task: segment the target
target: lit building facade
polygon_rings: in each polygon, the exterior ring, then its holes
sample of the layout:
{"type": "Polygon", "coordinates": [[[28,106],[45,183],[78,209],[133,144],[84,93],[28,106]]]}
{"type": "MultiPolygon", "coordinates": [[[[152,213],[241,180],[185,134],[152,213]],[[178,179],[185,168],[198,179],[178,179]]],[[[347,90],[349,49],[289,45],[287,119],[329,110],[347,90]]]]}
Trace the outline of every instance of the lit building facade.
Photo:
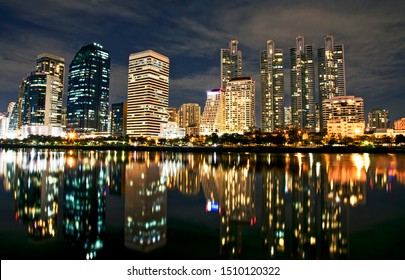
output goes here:
{"type": "Polygon", "coordinates": [[[186,134],[189,135],[194,135],[199,134],[199,130],[201,114],[201,108],[199,104],[193,103],[185,103],[180,106],[178,113],[178,119],[179,127],[181,128],[185,128],[186,130],[186,134]]]}
{"type": "Polygon", "coordinates": [[[389,117],[388,110],[384,109],[373,109],[372,111],[368,113],[368,130],[371,131],[377,132],[378,131],[384,130],[386,131],[389,127],[390,129],[390,122],[389,117]]]}
{"type": "Polygon", "coordinates": [[[168,122],[169,75],[169,58],[152,50],[148,50],[142,52],[131,54],[129,58],[128,87],[128,98],[127,135],[136,137],[145,136],[158,137],[160,132],[160,125],[168,122]]]}
{"type": "Polygon", "coordinates": [[[405,130],[405,118],[403,118],[396,120],[394,123],[394,129],[397,130],[405,130]]]}
{"type": "Polygon", "coordinates": [[[8,138],[13,138],[17,137],[18,116],[19,114],[19,104],[15,102],[10,102],[8,106],[7,113],[6,115],[8,119],[8,124],[7,129],[5,132],[5,136],[8,138]]]}
{"type": "Polygon", "coordinates": [[[205,104],[204,111],[201,118],[200,127],[200,135],[210,135],[213,133],[222,134],[225,128],[225,96],[224,92],[220,89],[214,89],[207,92],[207,100],[205,104]]]}
{"type": "Polygon", "coordinates": [[[50,54],[45,53],[37,56],[36,64],[36,68],[37,72],[41,72],[58,77],[59,81],[58,85],[60,88],[59,92],[61,96],[58,98],[62,99],[62,95],[64,91],[64,85],[65,63],[65,59],[61,57],[50,54]]]}
{"type": "MultiPolygon", "coordinates": [[[[319,104],[323,104],[323,101],[338,96],[345,96],[346,94],[345,60],[344,51],[344,45],[334,45],[334,37],[331,35],[325,35],[324,40],[325,44],[324,48],[318,49],[318,67],[319,89],[319,104]]],[[[326,124],[326,120],[320,118],[320,129],[324,131],[326,124]]],[[[323,116],[322,112],[323,110],[322,106],[320,106],[320,116],[323,116]]]]}
{"type": "Polygon", "coordinates": [[[267,49],[260,52],[261,90],[261,111],[262,123],[261,127],[263,132],[271,132],[278,128],[284,127],[284,82],[283,59],[283,50],[275,48],[275,42],[272,40],[267,40],[267,49]]]}
{"type": "Polygon", "coordinates": [[[228,82],[225,94],[225,133],[237,133],[241,134],[255,127],[255,80],[250,77],[241,77],[232,79],[228,82]]]}
{"type": "Polygon", "coordinates": [[[127,103],[122,102],[120,103],[116,103],[112,104],[111,113],[111,135],[121,136],[125,136],[126,132],[126,128],[127,108],[127,103]]]}
{"type": "Polygon", "coordinates": [[[167,123],[162,123],[160,126],[160,132],[159,137],[166,139],[170,139],[183,138],[186,136],[186,130],[185,128],[181,128],[179,127],[177,122],[168,121],[167,123]]]}
{"type": "Polygon", "coordinates": [[[31,135],[60,136],[62,132],[61,125],[61,118],[62,96],[59,77],[41,72],[34,72],[23,81],[25,82],[22,93],[21,122],[22,136],[27,137],[31,135]]]}
{"type": "Polygon", "coordinates": [[[291,81],[291,97],[292,119],[292,125],[298,128],[306,130],[310,132],[314,132],[316,128],[315,111],[315,81],[314,58],[314,50],[313,45],[305,45],[304,36],[296,36],[296,48],[290,48],[291,70],[290,74],[291,76],[290,83],[291,81]]]}
{"type": "Polygon", "coordinates": [[[81,134],[103,133],[108,134],[109,101],[110,65],[110,59],[109,52],[104,49],[101,45],[94,43],[82,47],[75,56],[69,67],[68,83],[67,112],[66,129],[81,134]]]}
{"type": "Polygon", "coordinates": [[[328,135],[332,134],[351,137],[356,135],[360,135],[364,133],[365,124],[364,119],[364,103],[362,97],[348,96],[338,96],[323,101],[323,119],[326,120],[327,126],[327,131],[328,135]]]}
{"type": "Polygon", "coordinates": [[[284,123],[285,127],[288,127],[292,125],[292,121],[291,106],[287,106],[289,107],[284,107],[284,123]]]}
{"type": "Polygon", "coordinates": [[[242,76],[242,52],[238,48],[239,41],[235,40],[231,40],[229,44],[229,49],[222,48],[220,54],[221,64],[221,87],[224,91],[227,86],[227,82],[233,78],[237,78],[242,76]]]}
{"type": "Polygon", "coordinates": [[[169,114],[168,121],[170,122],[174,122],[178,123],[178,113],[176,108],[168,108],[168,116],[169,114]]]}

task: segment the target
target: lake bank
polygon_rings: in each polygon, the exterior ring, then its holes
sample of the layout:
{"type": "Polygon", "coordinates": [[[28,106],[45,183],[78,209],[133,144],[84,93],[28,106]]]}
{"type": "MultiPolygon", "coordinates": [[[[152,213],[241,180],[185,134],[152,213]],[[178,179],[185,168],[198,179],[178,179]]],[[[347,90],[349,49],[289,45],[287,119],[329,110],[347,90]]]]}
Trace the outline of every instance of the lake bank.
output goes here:
{"type": "Polygon", "coordinates": [[[241,145],[227,146],[151,146],[141,145],[137,146],[121,145],[43,145],[21,144],[0,144],[0,148],[7,149],[35,148],[40,149],[63,149],[102,150],[113,150],[136,151],[162,151],[185,152],[210,153],[215,152],[235,152],[239,153],[243,152],[260,153],[295,153],[299,152],[304,153],[405,153],[405,146],[397,146],[393,147],[379,146],[375,147],[371,146],[323,146],[307,147],[279,146],[261,146],[257,145],[245,146],[241,145]]]}

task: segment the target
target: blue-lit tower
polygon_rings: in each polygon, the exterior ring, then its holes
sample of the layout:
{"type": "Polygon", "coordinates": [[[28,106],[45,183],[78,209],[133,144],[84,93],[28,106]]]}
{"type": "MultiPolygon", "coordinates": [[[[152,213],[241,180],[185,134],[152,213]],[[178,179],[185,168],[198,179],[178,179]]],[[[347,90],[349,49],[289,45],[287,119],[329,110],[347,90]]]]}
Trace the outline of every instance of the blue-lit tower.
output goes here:
{"type": "Polygon", "coordinates": [[[101,45],[94,43],[89,45],[83,46],[75,56],[69,67],[68,84],[67,111],[66,127],[68,131],[74,131],[78,133],[92,133],[97,132],[99,133],[108,132],[108,121],[110,66],[110,61],[109,52],[103,49],[101,45]]]}

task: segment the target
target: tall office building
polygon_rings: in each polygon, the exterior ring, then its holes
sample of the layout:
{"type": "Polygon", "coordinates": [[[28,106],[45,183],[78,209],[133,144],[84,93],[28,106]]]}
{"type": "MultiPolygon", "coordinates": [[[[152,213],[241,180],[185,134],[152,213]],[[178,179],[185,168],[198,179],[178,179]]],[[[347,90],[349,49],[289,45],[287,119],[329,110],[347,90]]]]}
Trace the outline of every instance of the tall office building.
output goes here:
{"type": "Polygon", "coordinates": [[[186,130],[186,134],[189,135],[197,135],[199,134],[199,130],[201,114],[201,109],[199,104],[195,103],[185,103],[180,106],[178,113],[178,123],[180,128],[185,128],[186,130]]]}
{"type": "Polygon", "coordinates": [[[226,90],[227,83],[230,79],[237,78],[242,76],[242,52],[238,49],[238,45],[239,41],[235,40],[231,40],[229,44],[229,49],[224,49],[226,48],[221,49],[220,57],[221,61],[221,89],[226,90]]]}
{"type": "Polygon", "coordinates": [[[225,133],[238,133],[242,134],[247,131],[255,127],[255,80],[250,77],[241,77],[232,79],[228,82],[225,94],[225,133]]]}
{"type": "Polygon", "coordinates": [[[225,97],[224,92],[220,89],[214,89],[207,92],[207,100],[205,104],[204,111],[201,118],[200,127],[200,135],[210,135],[213,133],[223,133],[225,126],[225,97]]]}
{"type": "Polygon", "coordinates": [[[369,131],[373,131],[375,132],[379,130],[386,130],[391,127],[390,126],[390,122],[389,117],[388,110],[384,109],[373,109],[372,111],[368,113],[368,129],[369,131]]]}
{"type": "Polygon", "coordinates": [[[28,135],[60,136],[62,132],[61,129],[61,118],[62,96],[59,77],[43,73],[45,72],[32,72],[24,81],[24,85],[22,91],[21,124],[23,137],[28,137],[28,135]]]}
{"type": "MultiPolygon", "coordinates": [[[[334,45],[334,38],[331,34],[324,37],[325,47],[318,49],[318,66],[319,88],[319,104],[322,105],[323,101],[338,96],[345,96],[346,94],[345,62],[344,53],[344,45],[334,45]]],[[[325,130],[326,120],[320,118],[320,130],[325,130]]],[[[320,115],[322,116],[323,109],[320,105],[320,115]]]]}
{"type": "Polygon", "coordinates": [[[94,43],[82,47],[75,56],[69,67],[68,84],[67,111],[67,120],[66,129],[69,131],[74,131],[81,134],[96,133],[108,133],[109,103],[110,62],[109,52],[104,49],[101,45],[94,43]]]}
{"type": "Polygon", "coordinates": [[[275,48],[275,42],[272,40],[267,40],[267,49],[260,52],[261,90],[261,106],[262,128],[263,132],[272,132],[277,128],[284,127],[284,85],[283,62],[283,50],[275,48]]]}
{"type": "Polygon", "coordinates": [[[292,125],[298,128],[306,130],[310,132],[314,132],[316,127],[315,112],[315,82],[314,59],[314,54],[313,45],[305,45],[304,40],[304,36],[296,36],[296,48],[290,48],[291,70],[291,96],[292,118],[292,125]]]}
{"type": "Polygon", "coordinates": [[[45,53],[37,56],[36,64],[36,68],[37,72],[42,72],[58,77],[60,82],[61,92],[63,92],[64,83],[65,63],[65,59],[61,57],[50,54],[45,53]]]}
{"type": "Polygon", "coordinates": [[[65,59],[61,57],[50,54],[45,53],[37,56],[36,67],[37,72],[42,72],[54,76],[58,78],[54,82],[58,88],[57,93],[58,91],[58,96],[54,96],[54,100],[55,99],[53,103],[54,108],[52,108],[53,113],[54,117],[58,119],[58,123],[61,123],[62,113],[62,104],[64,88],[65,61],[65,59]]]}
{"type": "Polygon", "coordinates": [[[112,104],[111,113],[111,135],[120,136],[125,136],[126,132],[127,111],[127,103],[122,102],[120,103],[116,103],[112,104]]]}
{"type": "Polygon", "coordinates": [[[168,119],[169,78],[169,58],[151,50],[130,54],[129,61],[128,86],[128,103],[127,134],[130,136],[145,136],[158,137],[160,132],[160,125],[167,123],[168,119]]]}

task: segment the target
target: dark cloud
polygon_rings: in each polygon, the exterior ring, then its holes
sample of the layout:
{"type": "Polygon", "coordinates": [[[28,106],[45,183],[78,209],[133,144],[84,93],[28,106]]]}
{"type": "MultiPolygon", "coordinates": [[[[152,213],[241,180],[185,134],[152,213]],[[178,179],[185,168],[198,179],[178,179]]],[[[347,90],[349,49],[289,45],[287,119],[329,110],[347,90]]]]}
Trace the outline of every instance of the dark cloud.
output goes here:
{"type": "Polygon", "coordinates": [[[151,48],[170,57],[171,65],[170,105],[177,107],[186,102],[205,103],[206,90],[219,87],[219,48],[227,47],[230,39],[238,39],[243,53],[244,75],[255,77],[257,85],[256,100],[260,100],[259,59],[259,50],[264,49],[267,39],[274,39],[277,47],[285,50],[286,103],[289,103],[288,49],[294,46],[296,35],[303,34],[307,43],[314,44],[315,48],[322,47],[324,34],[334,34],[336,44],[344,44],[346,53],[347,93],[365,98],[366,112],[377,105],[390,110],[392,120],[405,116],[402,108],[405,83],[403,76],[405,72],[405,1],[367,1],[363,0],[343,1],[296,1],[290,0],[280,1],[146,1],[104,0],[82,1],[43,0],[39,1],[3,1],[0,5],[1,20],[0,41],[0,111],[5,111],[8,102],[16,100],[19,82],[35,67],[36,55],[46,52],[65,57],[67,66],[81,46],[95,41],[100,43],[110,52],[112,61],[111,80],[111,103],[126,100],[128,58],[131,53],[151,48]]]}

